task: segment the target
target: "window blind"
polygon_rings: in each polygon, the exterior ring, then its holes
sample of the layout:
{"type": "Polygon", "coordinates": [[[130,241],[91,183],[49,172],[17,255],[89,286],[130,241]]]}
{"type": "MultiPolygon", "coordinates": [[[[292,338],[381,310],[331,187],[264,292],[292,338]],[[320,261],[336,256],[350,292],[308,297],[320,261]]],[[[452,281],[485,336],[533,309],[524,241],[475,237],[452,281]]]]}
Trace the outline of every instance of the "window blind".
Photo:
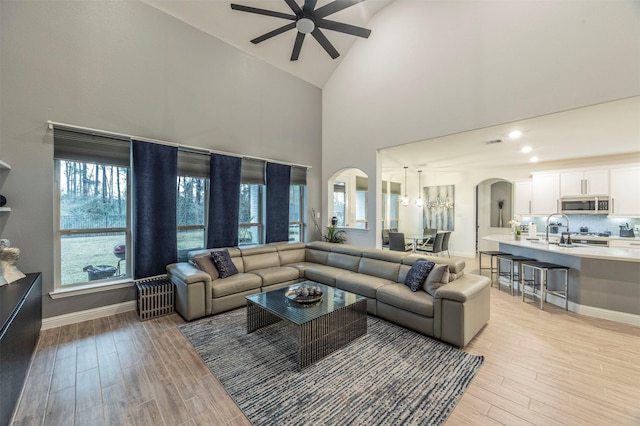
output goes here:
{"type": "Polygon", "coordinates": [[[307,185],[307,167],[291,166],[291,185],[307,185]]]}
{"type": "Polygon", "coordinates": [[[401,183],[395,182],[390,182],[390,193],[396,195],[401,195],[401,183]]]}
{"type": "Polygon", "coordinates": [[[356,176],[356,191],[368,191],[368,178],[366,177],[356,176]]]}
{"type": "Polygon", "coordinates": [[[102,135],[97,133],[83,132],[54,127],[54,158],[58,160],[65,160],[91,162],[114,165],[118,166],[129,167],[130,149],[130,139],[125,137],[116,137],[109,135],[102,135]]]}
{"type": "Polygon", "coordinates": [[[263,160],[243,158],[241,168],[241,183],[246,184],[254,184],[265,185],[265,168],[266,162],[263,160]]]}
{"type": "Polygon", "coordinates": [[[201,178],[209,178],[210,155],[207,153],[200,153],[178,149],[178,176],[185,176],[201,178]]]}

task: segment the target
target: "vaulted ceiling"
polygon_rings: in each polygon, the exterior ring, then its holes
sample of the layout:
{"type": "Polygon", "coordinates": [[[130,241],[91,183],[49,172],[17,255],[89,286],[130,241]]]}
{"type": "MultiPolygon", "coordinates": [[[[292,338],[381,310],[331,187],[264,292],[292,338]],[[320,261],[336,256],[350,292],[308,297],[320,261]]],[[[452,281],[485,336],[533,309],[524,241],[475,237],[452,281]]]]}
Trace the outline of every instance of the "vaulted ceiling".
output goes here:
{"type": "MultiPolygon", "coordinates": [[[[321,30],[340,55],[333,60],[310,33],[305,39],[297,61],[290,60],[298,32],[295,28],[256,44],[250,41],[293,21],[286,19],[234,10],[231,7],[231,3],[293,15],[292,10],[285,0],[141,0],[146,3],[244,51],[272,65],[296,76],[318,87],[322,88],[347,52],[356,41],[366,42],[366,39],[326,29],[321,30]]],[[[327,17],[334,21],[371,29],[371,37],[376,37],[376,29],[368,26],[370,19],[378,12],[395,0],[339,0],[338,3],[354,4],[327,17]]],[[[316,10],[334,1],[333,0],[317,0],[316,10]]],[[[295,1],[301,8],[304,2],[300,0],[295,1]]]]}

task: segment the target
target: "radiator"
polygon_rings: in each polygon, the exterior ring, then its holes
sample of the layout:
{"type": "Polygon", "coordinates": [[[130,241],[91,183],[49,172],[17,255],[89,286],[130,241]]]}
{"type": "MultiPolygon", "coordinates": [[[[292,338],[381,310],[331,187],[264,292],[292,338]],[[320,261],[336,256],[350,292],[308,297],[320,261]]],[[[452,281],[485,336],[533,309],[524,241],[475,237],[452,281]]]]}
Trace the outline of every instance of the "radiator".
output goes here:
{"type": "Polygon", "coordinates": [[[174,312],[174,290],[173,285],[166,277],[154,277],[136,282],[138,298],[137,299],[137,310],[141,321],[150,319],[169,314],[174,312]]]}

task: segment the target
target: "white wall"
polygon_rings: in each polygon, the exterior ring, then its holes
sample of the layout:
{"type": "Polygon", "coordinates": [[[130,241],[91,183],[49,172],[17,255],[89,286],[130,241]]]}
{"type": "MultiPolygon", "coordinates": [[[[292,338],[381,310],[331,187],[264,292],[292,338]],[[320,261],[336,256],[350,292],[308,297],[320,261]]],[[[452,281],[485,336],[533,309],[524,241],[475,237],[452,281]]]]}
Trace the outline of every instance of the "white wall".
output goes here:
{"type": "MultiPolygon", "coordinates": [[[[560,2],[520,1],[436,1],[398,0],[377,14],[369,24],[373,31],[370,39],[357,41],[325,87],[323,93],[323,181],[343,167],[358,167],[368,174],[372,183],[380,179],[377,149],[594,104],[640,94],[640,51],[637,46],[640,9],[634,1],[605,2],[601,1],[560,2]]],[[[457,254],[474,254],[474,243],[464,236],[474,235],[474,207],[475,185],[487,178],[526,178],[526,173],[470,171],[464,174],[448,176],[433,176],[422,184],[456,184],[456,230],[450,242],[457,254]]],[[[379,224],[375,223],[367,234],[358,236],[358,242],[375,245],[379,224]]],[[[323,192],[323,206],[326,210],[327,194],[323,192]]],[[[370,209],[375,208],[376,201],[371,198],[370,209]]]]}
{"type": "MultiPolygon", "coordinates": [[[[21,249],[19,268],[25,272],[43,272],[43,316],[48,317],[133,300],[135,289],[114,290],[88,295],[52,300],[47,294],[53,290],[53,149],[51,132],[47,131],[46,120],[50,120],[217,150],[304,164],[313,166],[308,175],[308,208],[320,209],[321,141],[321,91],[316,87],[260,61],[143,3],[135,1],[61,1],[0,1],[0,157],[12,166],[1,189],[14,211],[0,215],[0,234],[21,249]]],[[[311,239],[319,237],[310,225],[311,239]]]]}

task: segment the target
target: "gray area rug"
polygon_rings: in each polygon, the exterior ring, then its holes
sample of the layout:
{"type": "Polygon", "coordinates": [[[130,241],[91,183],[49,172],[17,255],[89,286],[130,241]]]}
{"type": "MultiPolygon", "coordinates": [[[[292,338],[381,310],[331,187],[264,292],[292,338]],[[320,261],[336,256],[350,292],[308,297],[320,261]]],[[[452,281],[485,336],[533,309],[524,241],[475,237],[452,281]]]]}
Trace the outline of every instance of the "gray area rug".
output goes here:
{"type": "Polygon", "coordinates": [[[368,334],[364,336],[302,371],[297,371],[296,362],[295,329],[282,322],[265,327],[251,334],[246,333],[246,309],[240,309],[179,326],[181,331],[249,419],[256,425],[439,425],[444,423],[483,362],[483,357],[471,355],[441,342],[434,340],[372,316],[368,316],[368,334]]]}

